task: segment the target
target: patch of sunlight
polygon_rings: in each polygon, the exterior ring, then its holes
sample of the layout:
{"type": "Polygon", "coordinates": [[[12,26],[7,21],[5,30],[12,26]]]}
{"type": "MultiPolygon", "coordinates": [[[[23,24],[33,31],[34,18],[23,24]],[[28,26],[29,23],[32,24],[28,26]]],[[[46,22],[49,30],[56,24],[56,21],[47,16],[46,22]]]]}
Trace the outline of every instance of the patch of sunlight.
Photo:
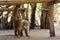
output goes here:
{"type": "Polygon", "coordinates": [[[9,17],[8,18],[8,22],[12,21],[11,20],[11,16],[9,17]]]}
{"type": "Polygon", "coordinates": [[[7,13],[7,11],[6,11],[2,13],[4,14],[3,15],[7,13]]]}
{"type": "Polygon", "coordinates": [[[24,8],[27,8],[27,5],[29,4],[24,4],[24,8]]]}
{"type": "Polygon", "coordinates": [[[57,3],[57,5],[60,5],[60,3],[57,3]]]}
{"type": "Polygon", "coordinates": [[[8,22],[10,22],[11,21],[12,11],[11,11],[8,18],[8,22]]]}
{"type": "Polygon", "coordinates": [[[8,8],[13,8],[15,6],[13,5],[8,8]]]}
{"type": "Polygon", "coordinates": [[[3,5],[0,7],[4,7],[3,8],[7,6],[8,5],[3,5]]]}
{"type": "Polygon", "coordinates": [[[8,16],[10,16],[8,17],[12,16],[12,10],[8,16]]]}
{"type": "Polygon", "coordinates": [[[3,17],[5,17],[5,14],[8,12],[6,11],[4,12],[3,13],[3,17]]]}
{"type": "Polygon", "coordinates": [[[60,6],[58,9],[58,13],[60,13],[60,6]]]}
{"type": "Polygon", "coordinates": [[[60,15],[58,16],[59,18],[60,20],[60,15]]]}

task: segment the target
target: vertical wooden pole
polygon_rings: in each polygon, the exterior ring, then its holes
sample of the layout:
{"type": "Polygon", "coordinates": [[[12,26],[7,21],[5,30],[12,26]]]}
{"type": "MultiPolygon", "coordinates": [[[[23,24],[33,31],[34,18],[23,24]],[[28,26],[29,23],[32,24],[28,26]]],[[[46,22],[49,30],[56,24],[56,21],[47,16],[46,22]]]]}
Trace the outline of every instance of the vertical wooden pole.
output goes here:
{"type": "Polygon", "coordinates": [[[31,23],[30,28],[33,29],[34,29],[35,23],[35,13],[36,7],[36,3],[32,3],[34,4],[31,4],[32,8],[31,20],[31,23]]]}
{"type": "MultiPolygon", "coordinates": [[[[40,23],[41,21],[40,28],[43,29],[48,29],[49,28],[49,24],[48,15],[48,10],[42,10],[41,18],[40,23]]],[[[42,8],[47,9],[48,9],[49,5],[48,7],[48,3],[42,3],[42,8]]]]}
{"type": "Polygon", "coordinates": [[[54,37],[55,35],[54,25],[53,20],[54,19],[53,16],[53,9],[54,5],[49,5],[49,17],[50,29],[50,37],[54,37]]]}

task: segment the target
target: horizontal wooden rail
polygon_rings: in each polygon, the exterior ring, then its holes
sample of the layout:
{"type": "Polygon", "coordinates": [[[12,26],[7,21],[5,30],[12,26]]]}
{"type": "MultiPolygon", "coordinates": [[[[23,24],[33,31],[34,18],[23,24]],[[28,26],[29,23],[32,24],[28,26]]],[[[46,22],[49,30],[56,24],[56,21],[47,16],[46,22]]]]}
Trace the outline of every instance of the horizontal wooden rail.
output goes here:
{"type": "MultiPolygon", "coordinates": [[[[0,8],[0,11],[14,11],[16,9],[12,8],[0,8]]],[[[18,11],[25,11],[27,9],[25,8],[18,8],[17,12],[18,11]]]]}
{"type": "MultiPolygon", "coordinates": [[[[0,8],[0,11],[14,11],[16,9],[12,8],[0,8]]],[[[24,8],[18,8],[17,12],[18,11],[26,11],[28,9],[24,8]]],[[[41,8],[43,9],[39,9],[42,10],[49,11],[49,9],[41,8]]]]}

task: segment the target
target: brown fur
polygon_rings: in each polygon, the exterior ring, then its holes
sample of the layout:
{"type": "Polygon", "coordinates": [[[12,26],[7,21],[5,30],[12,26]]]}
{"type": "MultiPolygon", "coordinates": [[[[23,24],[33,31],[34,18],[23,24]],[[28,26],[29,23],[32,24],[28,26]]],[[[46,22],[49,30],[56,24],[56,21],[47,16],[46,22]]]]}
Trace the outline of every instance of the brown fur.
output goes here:
{"type": "Polygon", "coordinates": [[[19,29],[21,22],[20,20],[22,19],[16,17],[18,16],[14,14],[12,17],[13,22],[13,26],[15,34],[15,36],[17,36],[19,32],[19,29]]]}
{"type": "MultiPolygon", "coordinates": [[[[28,35],[29,29],[29,22],[27,20],[23,20],[21,21],[22,25],[23,26],[21,26],[19,31],[21,32],[19,33],[23,33],[20,31],[23,31],[24,29],[26,36],[30,36],[28,35]]],[[[22,34],[22,35],[23,35],[24,34],[22,34]]]]}
{"type": "Polygon", "coordinates": [[[13,14],[12,19],[13,17],[13,24],[15,35],[15,36],[19,35],[23,36],[22,30],[23,31],[24,29],[26,36],[30,36],[28,34],[29,28],[28,24],[29,26],[29,22],[27,20],[23,20],[22,18],[17,16],[17,14],[13,14]]]}
{"type": "Polygon", "coordinates": [[[13,23],[14,30],[15,34],[15,36],[19,35],[23,36],[22,30],[23,31],[24,29],[26,36],[30,36],[28,35],[29,27],[29,22],[27,20],[19,19],[18,20],[15,16],[13,23]]]}

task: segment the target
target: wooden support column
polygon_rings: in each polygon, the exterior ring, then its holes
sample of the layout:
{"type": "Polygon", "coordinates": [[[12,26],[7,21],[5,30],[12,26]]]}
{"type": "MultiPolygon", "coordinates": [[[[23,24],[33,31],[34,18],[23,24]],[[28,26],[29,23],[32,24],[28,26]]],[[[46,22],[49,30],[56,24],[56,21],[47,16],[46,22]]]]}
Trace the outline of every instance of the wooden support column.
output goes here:
{"type": "Polygon", "coordinates": [[[41,24],[40,27],[41,29],[48,29],[49,28],[48,12],[49,10],[44,10],[44,9],[48,9],[48,3],[42,3],[42,14],[41,14],[41,24]],[[43,9],[43,8],[45,8],[43,9]]]}
{"type": "Polygon", "coordinates": [[[54,8],[53,10],[54,6],[55,5],[49,5],[49,19],[50,27],[49,25],[50,29],[50,37],[54,37],[55,36],[55,32],[53,20],[54,19],[53,16],[53,12],[54,8]]]}
{"type": "Polygon", "coordinates": [[[35,16],[36,4],[34,3],[35,4],[31,4],[32,8],[31,20],[31,23],[30,28],[33,29],[34,29],[35,23],[35,16]]]}

